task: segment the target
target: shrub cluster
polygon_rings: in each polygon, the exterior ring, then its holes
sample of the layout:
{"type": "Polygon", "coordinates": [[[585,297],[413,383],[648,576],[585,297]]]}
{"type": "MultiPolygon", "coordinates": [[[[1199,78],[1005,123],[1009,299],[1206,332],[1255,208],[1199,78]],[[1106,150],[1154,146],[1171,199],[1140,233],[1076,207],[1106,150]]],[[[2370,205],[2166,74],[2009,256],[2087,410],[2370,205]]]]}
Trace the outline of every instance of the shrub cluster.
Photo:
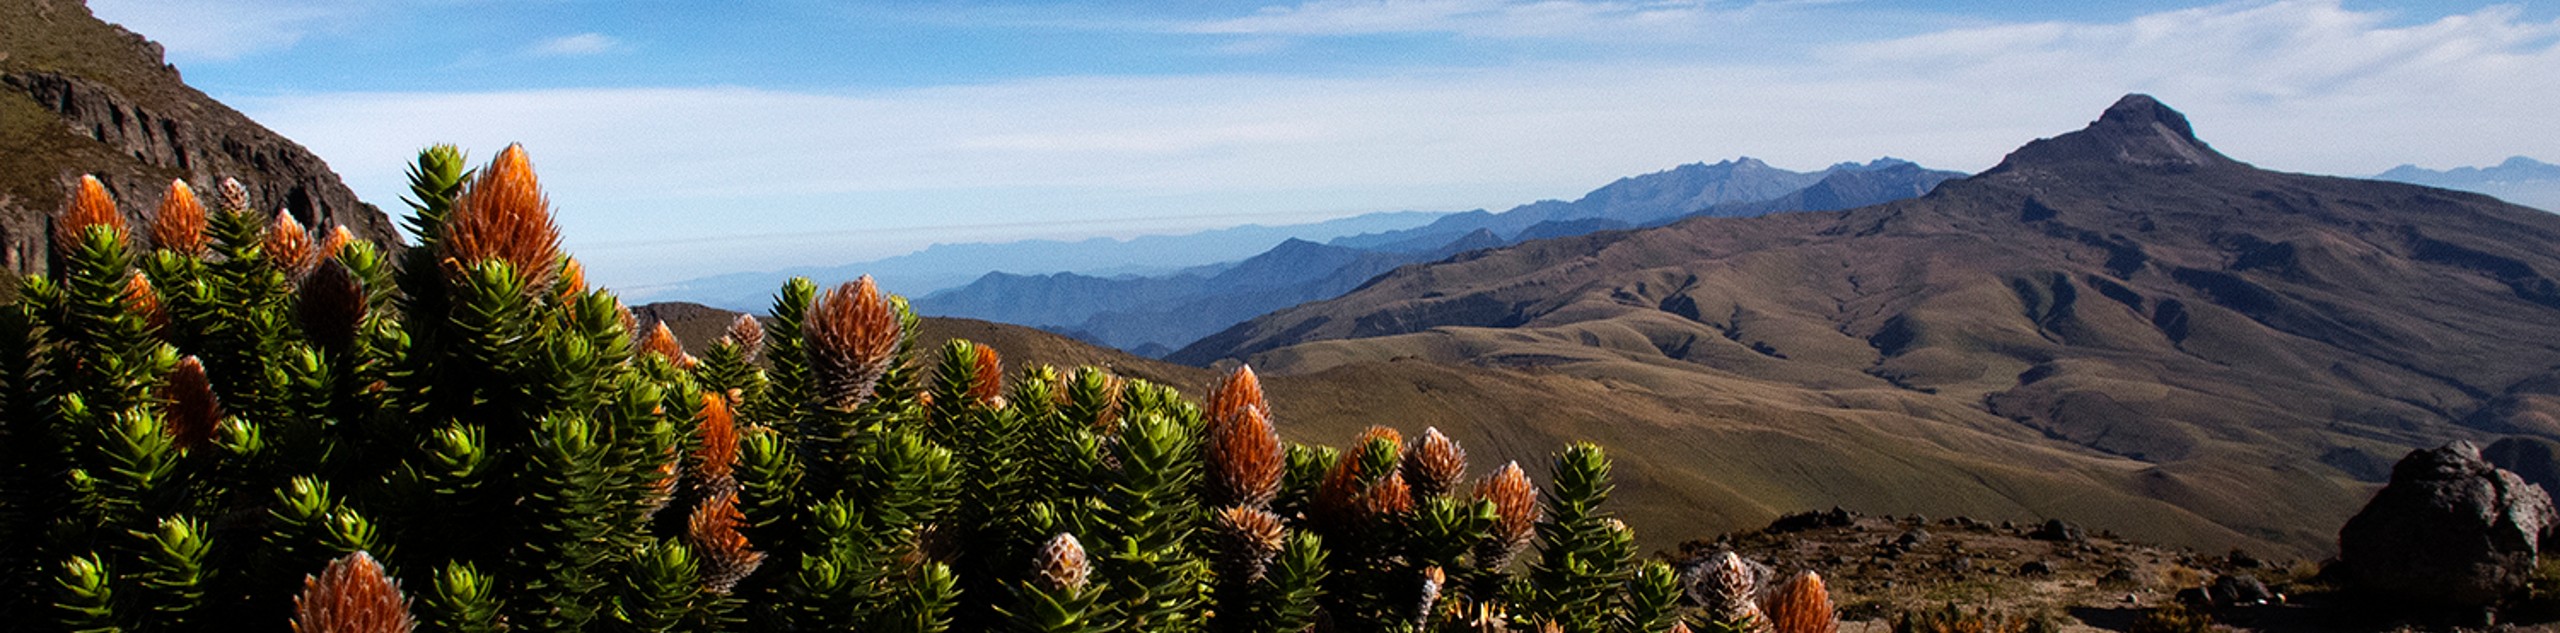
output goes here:
{"type": "Polygon", "coordinates": [[[1718,630],[1826,633],[1837,625],[1818,577],[1790,581],[1765,609],[1701,603],[1708,577],[1635,556],[1631,530],[1605,512],[1611,465],[1597,445],[1566,446],[1543,493],[1515,463],[1472,478],[1464,449],[1434,429],[1412,438],[1377,426],[1343,449],[1282,442],[1253,373],[1239,368],[1198,405],[1169,388],[1089,369],[1005,368],[995,350],[960,339],[919,351],[915,315],[866,279],[822,291],[805,279],[781,287],[766,322],[744,317],[696,358],[661,323],[643,333],[614,295],[586,286],[578,263],[561,251],[546,199],[522,148],[511,147],[474,172],[451,146],[424,150],[410,172],[415,246],[385,250],[335,229],[317,237],[289,214],[259,215],[236,183],[226,183],[211,211],[178,182],[138,232],[95,180],[85,180],[53,227],[52,261],[0,315],[0,622],[71,631],[998,631],[1057,632],[1536,631],[1653,633],[1711,626],[1718,630]]]}

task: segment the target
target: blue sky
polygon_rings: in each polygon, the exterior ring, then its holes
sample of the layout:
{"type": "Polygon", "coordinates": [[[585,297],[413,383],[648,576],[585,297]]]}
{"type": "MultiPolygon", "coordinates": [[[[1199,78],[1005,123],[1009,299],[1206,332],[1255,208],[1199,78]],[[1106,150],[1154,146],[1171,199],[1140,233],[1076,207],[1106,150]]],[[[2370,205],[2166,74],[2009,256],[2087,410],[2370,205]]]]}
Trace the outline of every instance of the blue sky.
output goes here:
{"type": "Polygon", "coordinates": [[[2123,92],[2148,92],[2191,114],[2205,139],[2237,158],[2284,170],[2364,176],[2404,162],[2442,168],[2552,152],[2560,134],[2560,7],[2468,2],[1976,2],[1593,0],[1311,0],[1299,2],[683,2],[542,0],[91,0],[96,13],[162,42],[189,82],[317,151],[368,199],[397,212],[402,162],[426,142],[458,142],[483,157],[509,142],[526,142],[554,199],[570,245],[602,283],[630,288],[716,273],[878,259],[936,242],[1174,232],[1238,224],[1298,222],[1390,209],[1459,210],[1573,196],[1618,177],[1747,154],[1798,170],[1891,154],[1945,169],[1981,170],[2024,141],[2077,128],[2123,92]]]}

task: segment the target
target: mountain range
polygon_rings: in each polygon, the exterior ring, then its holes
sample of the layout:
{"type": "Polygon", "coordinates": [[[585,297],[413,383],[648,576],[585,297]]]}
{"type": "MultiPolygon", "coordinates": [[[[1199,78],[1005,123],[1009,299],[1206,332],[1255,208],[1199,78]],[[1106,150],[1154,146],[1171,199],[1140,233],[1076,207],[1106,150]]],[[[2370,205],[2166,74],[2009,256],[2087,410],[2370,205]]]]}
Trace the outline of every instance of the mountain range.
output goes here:
{"type": "Polygon", "coordinates": [[[0,270],[19,275],[44,269],[47,219],[61,208],[66,195],[83,175],[96,175],[111,191],[125,215],[137,221],[156,207],[172,179],[185,179],[201,194],[210,195],[221,178],[240,179],[262,211],[286,210],[307,226],[346,225],[357,238],[397,242],[398,233],[386,215],[360,199],[314,154],[184,83],[176,69],[164,63],[162,47],[120,27],[98,20],[79,2],[0,2],[0,148],[0,236],[0,270]]]}
{"type": "Polygon", "coordinates": [[[2488,167],[2459,167],[2447,170],[2432,170],[2405,164],[2377,175],[2377,179],[2412,183],[2489,194],[2509,201],[2550,211],[2560,211],[2560,165],[2553,165],[2522,156],[2514,156],[2497,165],[2488,167]]]}
{"type": "Polygon", "coordinates": [[[1743,216],[1795,210],[1831,210],[1917,196],[1959,173],[1923,169],[1910,162],[1886,158],[1864,164],[1845,163],[1817,172],[1793,172],[1748,157],[1711,164],[1700,163],[1618,180],[1571,202],[1544,200],[1497,213],[1477,211],[1442,216],[1425,226],[1336,238],[1327,243],[1293,239],[1245,260],[1162,275],[1105,277],[1072,273],[1021,275],[995,271],[963,287],[928,294],[914,301],[919,312],[1035,326],[1148,356],[1158,356],[1248,318],[1304,302],[1332,298],[1398,266],[1438,260],[1469,251],[1527,241],[1633,228],[1696,215],[1743,216]]]}
{"type": "Polygon", "coordinates": [[[1036,239],[997,243],[938,243],[917,252],[877,260],[839,265],[716,275],[656,287],[627,289],[634,300],[691,302],[744,311],[763,311],[769,307],[761,293],[795,276],[838,282],[869,274],[886,289],[915,297],[958,286],[995,272],[1074,273],[1105,278],[1164,274],[1229,264],[1292,239],[1326,240],[1344,236],[1396,230],[1422,225],[1444,214],[1414,211],[1373,213],[1313,223],[1277,225],[1248,225],[1176,235],[1150,235],[1125,238],[1098,237],[1074,241],[1036,239]]]}
{"type": "Polygon", "coordinates": [[[2320,553],[2402,452],[2454,438],[2560,437],[2560,216],[2474,194],[2414,185],[2271,172],[2225,157],[2197,138],[2185,116],[2146,96],[2131,95],[2083,130],[2023,145],[1993,169],[1908,200],[1841,211],[1689,220],[1661,228],[1538,241],[1393,271],[1341,297],[1274,312],[1195,343],[1168,358],[1193,365],[1248,362],[1269,376],[1347,376],[1431,366],[1492,369],[1604,393],[1610,411],[1551,405],[1533,419],[1457,423],[1469,433],[1532,445],[1581,435],[1627,451],[1627,499],[1705,509],[1710,524],[1835,503],[1872,511],[2061,516],[2112,527],[2151,541],[2320,553]]]}

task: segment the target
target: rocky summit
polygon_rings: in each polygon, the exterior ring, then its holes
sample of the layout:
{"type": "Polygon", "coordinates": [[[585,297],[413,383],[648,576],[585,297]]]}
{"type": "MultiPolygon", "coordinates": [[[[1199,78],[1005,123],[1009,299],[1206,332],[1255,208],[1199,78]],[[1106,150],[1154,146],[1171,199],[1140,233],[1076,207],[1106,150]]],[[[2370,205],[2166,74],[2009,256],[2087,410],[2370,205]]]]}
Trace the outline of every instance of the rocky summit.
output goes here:
{"type": "Polygon", "coordinates": [[[398,240],[396,229],[380,210],[360,200],[323,161],[309,151],[183,83],[176,68],[163,63],[160,45],[94,17],[83,3],[67,0],[8,0],[0,3],[0,146],[9,150],[0,154],[0,269],[22,275],[44,268],[45,219],[61,209],[67,192],[82,175],[96,175],[109,187],[124,214],[138,219],[154,208],[172,179],[186,179],[202,194],[223,178],[239,179],[262,211],[286,210],[307,226],[345,225],[358,238],[380,241],[398,240]]]}

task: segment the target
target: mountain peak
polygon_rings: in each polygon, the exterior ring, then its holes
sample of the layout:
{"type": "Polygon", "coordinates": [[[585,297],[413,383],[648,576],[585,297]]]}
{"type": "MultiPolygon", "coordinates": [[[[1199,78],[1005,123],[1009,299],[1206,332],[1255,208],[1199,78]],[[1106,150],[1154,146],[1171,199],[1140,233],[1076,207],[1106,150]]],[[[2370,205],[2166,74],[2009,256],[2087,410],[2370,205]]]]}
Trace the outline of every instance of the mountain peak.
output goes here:
{"type": "Polygon", "coordinates": [[[2197,138],[2185,116],[2146,94],[2128,94],[2107,109],[2100,118],[2081,130],[2051,138],[2036,140],[2011,153],[1993,172],[2077,164],[2112,164],[2168,171],[2182,171],[2237,164],[2197,138]]]}

